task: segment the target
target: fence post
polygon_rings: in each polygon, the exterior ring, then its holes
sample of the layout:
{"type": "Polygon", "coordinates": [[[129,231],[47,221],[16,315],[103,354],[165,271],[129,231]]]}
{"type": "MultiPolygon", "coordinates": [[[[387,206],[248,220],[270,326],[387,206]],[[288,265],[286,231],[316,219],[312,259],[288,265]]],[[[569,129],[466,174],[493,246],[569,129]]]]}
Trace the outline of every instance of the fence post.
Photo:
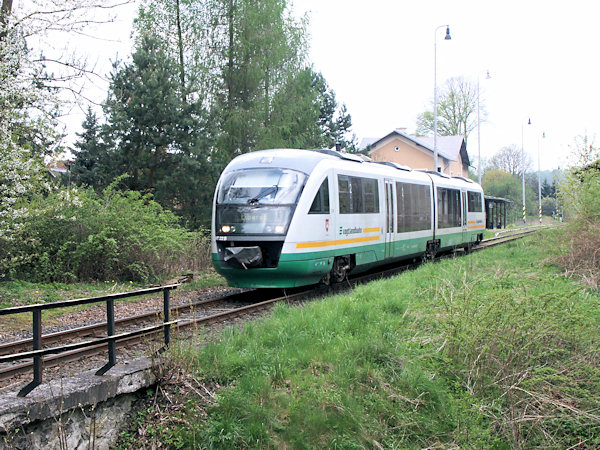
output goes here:
{"type": "MultiPolygon", "coordinates": [[[[108,341],[108,353],[109,359],[108,363],[98,370],[94,375],[102,375],[105,373],[116,364],[116,343],[114,339],[108,341]]],[[[114,299],[110,298],[112,299],[107,299],[107,333],[109,337],[115,335],[115,327],[114,304],[114,299]]]]}
{"type": "MultiPolygon", "coordinates": [[[[164,310],[164,323],[168,323],[170,320],[170,289],[164,289],[163,292],[164,298],[164,302],[163,306],[164,310]]],[[[170,340],[170,325],[166,324],[168,325],[164,325],[164,338],[165,346],[169,346],[170,340]]]]}
{"type": "MultiPolygon", "coordinates": [[[[33,381],[28,384],[18,392],[17,396],[24,397],[36,387],[40,385],[42,381],[43,361],[42,356],[36,356],[33,357],[33,381]]],[[[40,308],[36,308],[32,311],[33,315],[33,350],[41,350],[42,332],[42,312],[40,308]]]]}

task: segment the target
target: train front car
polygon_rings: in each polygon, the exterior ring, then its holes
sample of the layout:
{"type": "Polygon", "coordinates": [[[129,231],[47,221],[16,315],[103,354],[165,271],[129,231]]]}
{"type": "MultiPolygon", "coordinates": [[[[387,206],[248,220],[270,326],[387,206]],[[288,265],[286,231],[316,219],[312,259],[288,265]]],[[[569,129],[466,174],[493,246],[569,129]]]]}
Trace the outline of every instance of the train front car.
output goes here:
{"type": "Polygon", "coordinates": [[[309,151],[285,149],[257,151],[239,156],[227,166],[219,180],[214,198],[212,228],[212,257],[215,268],[227,281],[230,286],[264,288],[287,287],[317,283],[330,269],[309,261],[299,261],[292,255],[286,254],[283,250],[290,225],[309,176],[317,164],[328,156],[309,151]]]}

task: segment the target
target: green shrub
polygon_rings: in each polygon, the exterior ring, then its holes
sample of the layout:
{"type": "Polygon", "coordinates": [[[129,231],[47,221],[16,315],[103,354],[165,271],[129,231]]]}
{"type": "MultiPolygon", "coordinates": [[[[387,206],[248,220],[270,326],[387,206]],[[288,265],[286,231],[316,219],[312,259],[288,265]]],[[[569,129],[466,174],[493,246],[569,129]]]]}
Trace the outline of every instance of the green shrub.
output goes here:
{"type": "Polygon", "coordinates": [[[592,145],[586,138],[579,149],[579,165],[572,168],[560,185],[559,196],[565,210],[565,216],[571,218],[569,225],[565,228],[562,238],[562,253],[555,261],[564,268],[569,275],[575,275],[596,289],[600,288],[600,225],[600,150],[592,145]]]}
{"type": "Polygon", "coordinates": [[[37,198],[28,206],[29,213],[19,238],[5,243],[6,257],[0,257],[0,268],[5,278],[44,282],[58,281],[65,282],[115,279],[148,282],[181,269],[190,270],[199,269],[198,264],[208,264],[208,239],[199,232],[190,232],[179,226],[178,219],[173,213],[164,210],[149,196],[133,191],[122,192],[115,189],[115,183],[98,195],[91,189],[62,189],[37,198]]]}

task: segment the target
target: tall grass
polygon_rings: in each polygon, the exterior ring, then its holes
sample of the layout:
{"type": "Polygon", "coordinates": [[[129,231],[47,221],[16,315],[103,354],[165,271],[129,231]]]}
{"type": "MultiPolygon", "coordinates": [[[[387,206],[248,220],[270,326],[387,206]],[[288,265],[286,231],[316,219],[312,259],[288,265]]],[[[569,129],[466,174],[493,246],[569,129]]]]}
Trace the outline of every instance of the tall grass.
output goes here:
{"type": "Polygon", "coordinates": [[[600,322],[600,296],[560,276],[556,268],[540,263],[547,255],[543,240],[532,239],[462,258],[429,264],[395,278],[365,285],[348,294],[315,302],[302,307],[277,306],[269,318],[227,330],[220,340],[198,350],[191,346],[180,346],[178,355],[204,380],[221,386],[216,403],[208,409],[208,419],[185,418],[194,425],[169,429],[170,438],[184,445],[214,448],[250,447],[316,448],[327,447],[358,448],[491,447],[567,447],[580,444],[590,447],[600,445],[600,344],[598,334],[600,322]]]}

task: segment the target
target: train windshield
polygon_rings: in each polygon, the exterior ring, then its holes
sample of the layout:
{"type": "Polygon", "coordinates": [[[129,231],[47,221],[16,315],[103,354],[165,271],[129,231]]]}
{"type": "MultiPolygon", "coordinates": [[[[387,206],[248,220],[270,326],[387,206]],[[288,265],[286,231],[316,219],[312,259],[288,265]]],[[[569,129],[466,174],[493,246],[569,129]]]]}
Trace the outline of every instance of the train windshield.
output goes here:
{"type": "Polygon", "coordinates": [[[256,169],[236,171],[226,175],[220,186],[217,200],[217,204],[257,205],[276,205],[295,204],[304,184],[306,177],[303,173],[286,169],[270,169],[256,169]]]}
{"type": "Polygon", "coordinates": [[[282,235],[286,234],[295,207],[306,180],[306,174],[292,170],[270,168],[268,169],[253,169],[236,171],[226,175],[220,185],[217,197],[216,224],[217,233],[221,235],[234,234],[241,234],[262,235],[267,234],[282,235]]]}

